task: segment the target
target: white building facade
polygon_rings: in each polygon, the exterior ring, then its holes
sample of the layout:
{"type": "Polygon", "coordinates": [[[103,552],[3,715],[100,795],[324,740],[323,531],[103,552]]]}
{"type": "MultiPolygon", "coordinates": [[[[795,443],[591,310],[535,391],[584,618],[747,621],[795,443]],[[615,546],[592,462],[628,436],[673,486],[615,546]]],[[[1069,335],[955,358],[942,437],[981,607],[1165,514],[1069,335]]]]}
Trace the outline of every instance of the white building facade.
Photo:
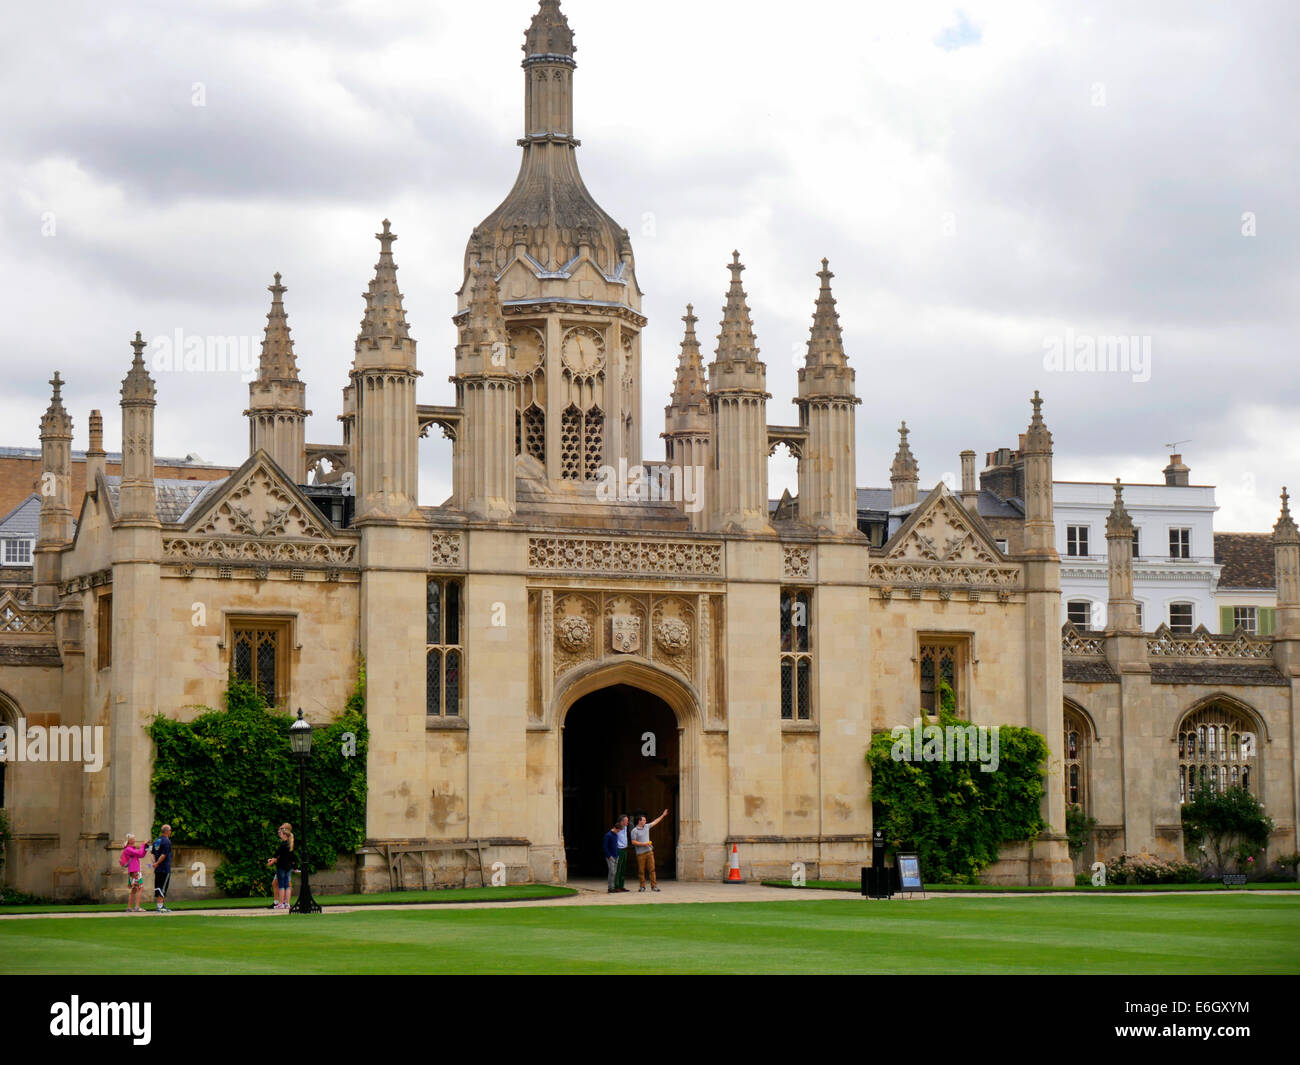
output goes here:
{"type": "MultiPolygon", "coordinates": [[[[1133,577],[1140,624],[1145,632],[1153,631],[1163,622],[1176,634],[1191,634],[1201,624],[1214,633],[1220,629],[1216,595],[1221,567],[1214,560],[1213,516],[1217,508],[1214,487],[1183,484],[1123,484],[1123,498],[1134,525],[1133,577]]],[[[1077,627],[1098,630],[1107,628],[1107,563],[1106,516],[1114,503],[1114,483],[1057,481],[1053,486],[1057,549],[1061,557],[1062,622],[1072,621],[1077,627]]]]}

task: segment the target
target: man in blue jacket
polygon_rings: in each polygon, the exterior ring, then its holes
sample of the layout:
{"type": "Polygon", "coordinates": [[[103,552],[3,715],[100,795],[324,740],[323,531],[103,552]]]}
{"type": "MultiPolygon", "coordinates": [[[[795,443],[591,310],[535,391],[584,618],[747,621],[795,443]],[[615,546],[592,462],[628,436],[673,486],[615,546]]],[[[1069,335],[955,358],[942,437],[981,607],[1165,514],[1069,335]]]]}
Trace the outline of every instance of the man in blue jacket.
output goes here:
{"type": "Polygon", "coordinates": [[[621,817],[604,836],[603,846],[608,870],[608,893],[617,893],[616,880],[619,862],[619,843],[618,839],[621,817]]]}

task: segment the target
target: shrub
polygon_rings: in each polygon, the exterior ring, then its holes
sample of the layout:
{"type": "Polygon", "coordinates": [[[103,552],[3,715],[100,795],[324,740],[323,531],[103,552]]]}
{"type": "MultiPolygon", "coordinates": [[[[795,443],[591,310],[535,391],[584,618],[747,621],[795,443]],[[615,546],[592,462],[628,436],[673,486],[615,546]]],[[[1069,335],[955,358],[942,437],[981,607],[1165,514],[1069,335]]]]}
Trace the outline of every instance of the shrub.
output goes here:
{"type": "Polygon", "coordinates": [[[12,837],[7,816],[4,810],[0,808],[0,877],[2,877],[12,837]]]}
{"type": "Polygon", "coordinates": [[[1106,878],[1108,884],[1123,885],[1140,884],[1195,883],[1202,879],[1200,871],[1193,863],[1175,859],[1167,860],[1144,852],[1139,854],[1122,854],[1107,864],[1106,878]]]}
{"type": "Polygon", "coordinates": [[[1070,856],[1074,857],[1083,852],[1091,839],[1094,830],[1097,824],[1097,820],[1086,815],[1080,804],[1071,804],[1066,810],[1066,832],[1070,856]]]}
{"type": "Polygon", "coordinates": [[[1226,872],[1229,859],[1236,858],[1238,866],[1248,864],[1245,859],[1260,853],[1267,843],[1273,824],[1255,795],[1239,787],[1218,791],[1208,787],[1201,787],[1192,802],[1183,805],[1181,814],[1186,846],[1212,852],[1216,875],[1226,872]]]}
{"type": "MultiPolygon", "coordinates": [[[[997,860],[1002,843],[1030,840],[1046,827],[1039,814],[1048,744],[1042,736],[1025,727],[1001,726],[999,730],[999,763],[996,772],[983,772],[976,761],[903,761],[893,758],[894,739],[888,732],[875,735],[865,757],[871,772],[871,797],[884,811],[874,826],[883,831],[891,849],[917,851],[926,880],[938,883],[975,883],[980,871],[997,860]]],[[[941,683],[938,723],[941,727],[970,725],[956,718],[952,688],[941,683]]]]}
{"type": "MultiPolygon", "coordinates": [[[[215,884],[229,896],[269,895],[274,872],[265,865],[277,846],[276,828],[287,820],[300,840],[303,834],[299,819],[298,771],[289,747],[288,730],[294,716],[271,709],[249,684],[231,679],[223,710],[207,709],[188,723],[157,716],[148,729],[157,747],[152,783],[159,820],[153,827],[155,836],[164,820],[172,825],[174,844],[210,847],[224,856],[214,875],[215,884]]],[[[307,775],[307,846],[298,863],[307,869],[332,868],[339,854],[354,852],[365,839],[366,733],[362,671],[354,691],[337,721],[314,730],[311,762],[307,775]],[[355,755],[343,753],[346,733],[355,738],[355,755]]]]}

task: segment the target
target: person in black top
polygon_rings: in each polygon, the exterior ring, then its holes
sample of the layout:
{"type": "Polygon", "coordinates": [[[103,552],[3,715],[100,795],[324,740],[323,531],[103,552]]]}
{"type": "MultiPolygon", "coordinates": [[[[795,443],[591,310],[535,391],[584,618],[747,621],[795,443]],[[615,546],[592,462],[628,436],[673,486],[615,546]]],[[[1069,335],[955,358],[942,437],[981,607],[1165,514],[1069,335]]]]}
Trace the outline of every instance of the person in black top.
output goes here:
{"type": "Polygon", "coordinates": [[[289,823],[284,823],[278,830],[280,842],[275,856],[267,860],[267,865],[276,865],[276,900],[273,910],[287,912],[290,908],[291,884],[291,875],[295,865],[294,846],[294,837],[289,823]]]}
{"type": "Polygon", "coordinates": [[[153,858],[152,866],[155,877],[155,892],[156,912],[161,913],[171,912],[165,905],[166,895],[169,884],[171,869],[171,846],[170,837],[172,833],[172,826],[164,824],[161,828],[159,838],[154,841],[151,851],[153,858]]]}

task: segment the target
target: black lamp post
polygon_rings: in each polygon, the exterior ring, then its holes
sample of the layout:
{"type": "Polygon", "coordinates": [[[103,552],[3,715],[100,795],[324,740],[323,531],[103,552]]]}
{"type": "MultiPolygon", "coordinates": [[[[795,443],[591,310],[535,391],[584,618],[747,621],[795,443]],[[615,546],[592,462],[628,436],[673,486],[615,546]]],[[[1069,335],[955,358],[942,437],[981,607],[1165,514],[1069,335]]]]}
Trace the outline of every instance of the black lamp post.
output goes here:
{"type": "Polygon", "coordinates": [[[289,732],[292,753],[299,766],[300,790],[300,832],[302,864],[302,873],[298,897],[291,908],[291,913],[320,913],[321,909],[312,896],[310,885],[309,868],[310,863],[307,853],[307,820],[305,786],[306,767],[310,759],[313,728],[304,718],[301,707],[298,711],[298,718],[291,726],[289,732]]]}

